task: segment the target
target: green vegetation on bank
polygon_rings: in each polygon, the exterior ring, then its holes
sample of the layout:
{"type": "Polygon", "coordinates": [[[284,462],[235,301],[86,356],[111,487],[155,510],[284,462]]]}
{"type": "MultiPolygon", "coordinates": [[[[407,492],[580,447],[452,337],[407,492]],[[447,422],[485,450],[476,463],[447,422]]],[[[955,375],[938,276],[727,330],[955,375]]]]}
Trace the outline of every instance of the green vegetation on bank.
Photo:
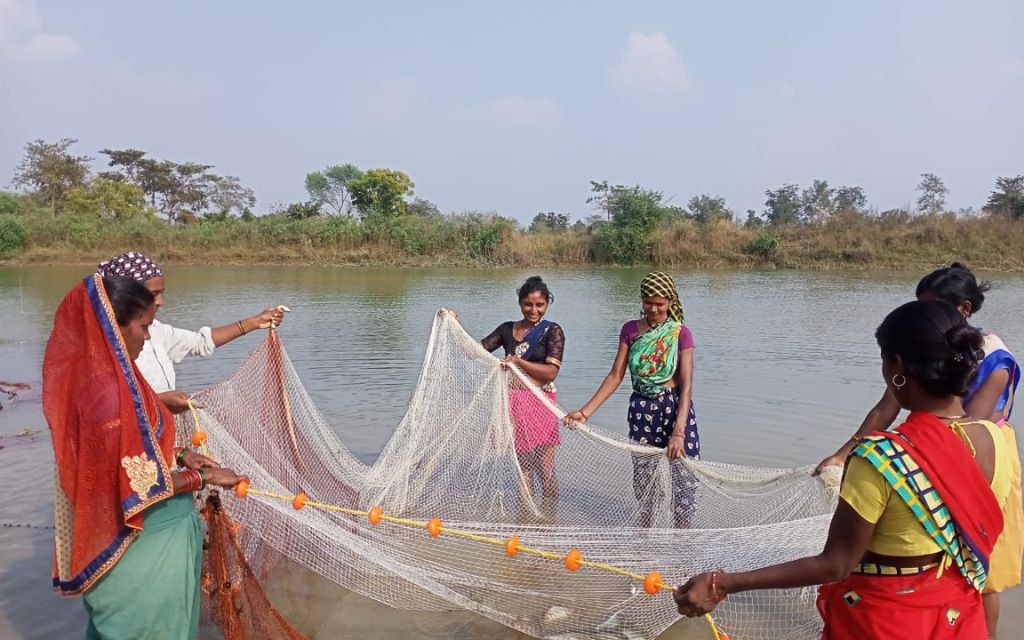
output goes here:
{"type": "Polygon", "coordinates": [[[820,179],[804,190],[793,184],[767,190],[764,211],[748,210],[742,223],[721,197],[707,194],[692,197],[683,208],[665,200],[661,191],[592,181],[588,200],[595,214],[571,224],[568,214],[539,212],[527,228],[495,212],[442,213],[435,204],[415,196],[415,183],[404,172],[386,168],[363,170],[351,164],[333,165],[305,176],[306,201],[274,206],[266,215],[254,215],[255,194],[235,177],[215,175],[210,165],[155,160],[138,150],[101,150],[111,170],[93,175],[90,158],[71,154],[72,138],[53,143],[38,140],[29,144],[12,182],[21,193],[0,193],[0,258],[23,263],[87,263],[129,249],[144,251],[167,263],[212,264],[298,263],[333,264],[564,266],[656,264],[669,267],[892,268],[920,268],[959,258],[981,268],[1024,271],[1024,176],[1000,177],[981,211],[947,211],[947,189],[938,175],[923,174],[914,210],[872,211],[862,187],[832,186],[820,179]]]}

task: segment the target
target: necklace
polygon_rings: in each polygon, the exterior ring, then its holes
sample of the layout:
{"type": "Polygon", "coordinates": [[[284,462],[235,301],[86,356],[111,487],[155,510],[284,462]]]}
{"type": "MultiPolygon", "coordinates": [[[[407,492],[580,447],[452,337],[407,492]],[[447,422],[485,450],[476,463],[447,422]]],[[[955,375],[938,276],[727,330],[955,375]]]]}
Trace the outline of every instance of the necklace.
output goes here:
{"type": "Polygon", "coordinates": [[[968,417],[968,413],[956,416],[935,416],[941,420],[959,420],[968,417]]]}

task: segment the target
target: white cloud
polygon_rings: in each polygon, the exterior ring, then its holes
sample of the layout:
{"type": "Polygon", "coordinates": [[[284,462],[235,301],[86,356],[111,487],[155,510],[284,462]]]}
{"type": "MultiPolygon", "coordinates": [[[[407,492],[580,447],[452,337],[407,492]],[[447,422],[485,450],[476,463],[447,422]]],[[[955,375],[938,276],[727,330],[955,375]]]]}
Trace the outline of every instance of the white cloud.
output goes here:
{"type": "Polygon", "coordinates": [[[7,57],[21,59],[56,59],[76,56],[81,50],[79,43],[68,35],[62,34],[40,33],[39,29],[41,22],[40,16],[32,0],[0,0],[0,58],[7,57]]]}
{"type": "Polygon", "coordinates": [[[557,126],[561,117],[561,110],[556,101],[547,97],[539,97],[533,98],[520,95],[509,95],[495,99],[488,104],[485,110],[485,116],[487,120],[494,124],[505,126],[529,128],[543,128],[550,129],[557,126]]]}
{"type": "Polygon", "coordinates": [[[657,94],[674,94],[686,90],[691,84],[689,71],[675,47],[669,42],[666,34],[661,32],[651,33],[632,32],[627,36],[625,48],[619,61],[611,70],[611,78],[620,87],[657,94]]]}

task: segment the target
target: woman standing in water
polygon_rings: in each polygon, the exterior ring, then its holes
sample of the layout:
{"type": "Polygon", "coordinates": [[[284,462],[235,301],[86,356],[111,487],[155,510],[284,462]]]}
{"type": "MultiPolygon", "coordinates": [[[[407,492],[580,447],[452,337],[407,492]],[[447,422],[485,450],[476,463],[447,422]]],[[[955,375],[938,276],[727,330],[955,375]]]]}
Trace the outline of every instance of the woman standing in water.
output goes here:
{"type": "MultiPolygon", "coordinates": [[[[1000,426],[1000,433],[1007,441],[1011,455],[1011,492],[1002,504],[1005,527],[992,552],[990,573],[983,599],[991,638],[995,638],[999,614],[999,593],[1021,583],[1021,568],[1024,555],[1024,512],[1021,489],[1021,465],[1013,427],[1006,421],[1010,418],[1014,394],[1020,380],[1020,366],[1001,339],[994,334],[982,332],[984,357],[980,364],[977,376],[968,388],[963,398],[965,412],[972,417],[991,421],[1000,426]]],[[[987,282],[978,282],[974,274],[964,265],[955,261],[951,266],[930,272],[917,284],[916,295],[919,300],[942,300],[954,306],[964,318],[969,318],[981,309],[990,286],[987,282]]],[[[901,407],[888,389],[866,417],[854,437],[818,466],[818,472],[826,466],[842,464],[860,438],[872,432],[888,429],[898,416],[901,407]]]]}
{"type": "Polygon", "coordinates": [[[43,410],[50,428],[56,463],[54,588],[66,596],[83,594],[89,621],[86,638],[145,638],[179,640],[195,638],[198,630],[202,535],[191,493],[210,485],[232,487],[243,478],[194,451],[174,448],[174,420],[134,364],[145,342],[156,311],[154,295],[141,284],[127,278],[95,276],[88,277],[65,296],[56,313],[43,362],[43,410]]]}
{"type": "MultiPolygon", "coordinates": [[[[643,278],[640,287],[643,310],[643,318],[626,322],[621,328],[618,349],[611,369],[594,395],[582,408],[567,415],[567,421],[583,423],[619,388],[628,366],[633,388],[627,412],[630,439],[640,444],[666,449],[669,459],[700,457],[700,441],[692,399],[694,341],[691,332],[683,323],[684,316],[676,286],[671,276],[661,272],[652,272],[643,278]]],[[[640,504],[639,526],[653,527],[654,508],[659,496],[652,480],[659,464],[656,456],[636,454],[634,458],[634,492],[640,504]]],[[[673,520],[676,527],[688,527],[695,508],[695,478],[682,464],[673,464],[671,469],[673,520]]]]}
{"type": "Polygon", "coordinates": [[[847,463],[838,504],[821,554],[751,571],[733,573],[719,570],[695,576],[674,592],[680,614],[693,617],[706,614],[730,594],[759,589],[792,588],[821,584],[817,606],[825,624],[822,637],[831,640],[878,640],[897,637],[907,640],[984,639],[987,627],[982,601],[993,546],[1003,528],[1001,506],[1010,492],[1012,451],[996,424],[967,416],[961,400],[978,374],[983,338],[951,304],[934,300],[909,302],[888,314],[876,332],[886,390],[910,416],[892,432],[876,432],[858,440],[847,463]]]}
{"type": "MultiPolygon", "coordinates": [[[[556,388],[554,383],[562,364],[565,342],[565,335],[561,326],[544,318],[554,297],[540,276],[532,276],[516,292],[523,319],[503,323],[481,341],[483,348],[491,353],[501,347],[505,353],[502,363],[512,363],[526,374],[552,402],[556,403],[556,388]]],[[[545,511],[551,510],[560,490],[555,472],[555,448],[560,442],[558,418],[528,389],[514,388],[509,391],[510,411],[514,426],[514,444],[519,462],[525,477],[527,491],[534,496],[534,484],[539,481],[543,495],[545,511]]]]}
{"type": "MultiPolygon", "coordinates": [[[[252,331],[281,325],[287,307],[279,305],[267,309],[255,316],[216,328],[203,327],[198,331],[183,330],[154,320],[150,329],[150,335],[136,363],[142,374],[172,413],[177,414],[188,410],[188,394],[176,389],[176,376],[174,364],[179,363],[189,356],[210,356],[216,348],[252,331]]],[[[157,311],[163,306],[166,281],[164,273],[156,262],[141,253],[130,251],[114,257],[98,265],[98,272],[101,276],[127,277],[143,284],[154,296],[157,311]]]]}

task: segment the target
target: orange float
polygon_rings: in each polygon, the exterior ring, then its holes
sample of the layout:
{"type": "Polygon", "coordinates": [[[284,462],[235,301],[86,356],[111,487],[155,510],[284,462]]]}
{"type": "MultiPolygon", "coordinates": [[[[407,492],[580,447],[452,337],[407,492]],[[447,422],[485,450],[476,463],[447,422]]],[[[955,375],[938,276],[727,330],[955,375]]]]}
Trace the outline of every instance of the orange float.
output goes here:
{"type": "Polygon", "coordinates": [[[300,510],[306,505],[307,497],[305,493],[300,492],[294,496],[292,501],[292,505],[295,510],[300,510]]]}
{"type": "Polygon", "coordinates": [[[382,516],[382,510],[380,506],[373,506],[369,511],[367,515],[369,521],[372,525],[376,525],[380,523],[382,516]]]}
{"type": "Polygon", "coordinates": [[[506,539],[505,544],[505,550],[506,554],[510,557],[514,557],[519,551],[519,546],[520,542],[518,537],[513,535],[506,539]]]}
{"type": "Polygon", "coordinates": [[[651,572],[644,578],[644,588],[647,593],[653,595],[658,593],[663,585],[663,580],[661,574],[657,572],[651,572]]]}
{"type": "Polygon", "coordinates": [[[582,563],[582,553],[577,549],[573,548],[565,555],[565,566],[569,571],[574,572],[580,568],[582,563]]]}
{"type": "Polygon", "coordinates": [[[202,446],[207,440],[207,435],[205,432],[199,431],[192,435],[191,439],[191,443],[195,446],[202,446]]]}
{"type": "Polygon", "coordinates": [[[246,498],[250,485],[249,480],[242,480],[237,483],[234,489],[235,495],[240,498],[246,498]]]}
{"type": "Polygon", "coordinates": [[[433,518],[428,522],[427,526],[427,530],[429,534],[433,537],[437,537],[440,535],[442,528],[442,524],[440,518],[433,518]]]}

